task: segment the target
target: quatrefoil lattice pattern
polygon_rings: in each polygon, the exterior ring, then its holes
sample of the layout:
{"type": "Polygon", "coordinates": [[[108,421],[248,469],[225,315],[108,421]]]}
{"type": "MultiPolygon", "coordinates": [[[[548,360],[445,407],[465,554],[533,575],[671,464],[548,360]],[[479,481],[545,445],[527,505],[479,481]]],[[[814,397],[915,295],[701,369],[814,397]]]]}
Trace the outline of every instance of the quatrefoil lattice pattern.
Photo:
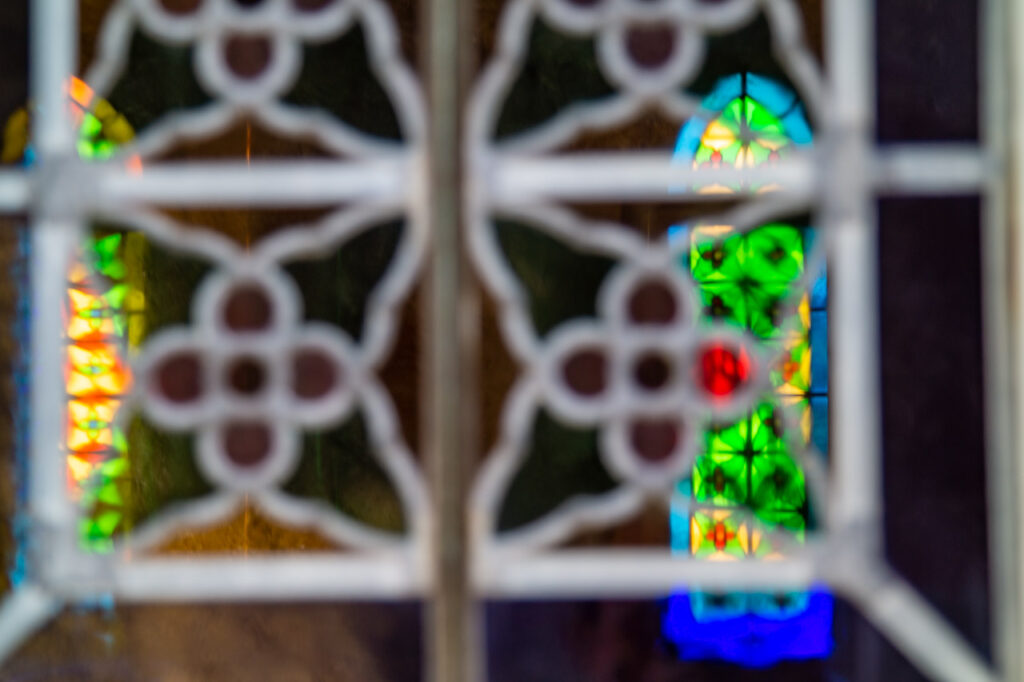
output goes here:
{"type": "MultiPolygon", "coordinates": [[[[794,617],[817,620],[816,650],[827,652],[833,595],[851,603],[925,672],[947,682],[991,682],[998,677],[931,605],[889,567],[883,551],[872,238],[877,195],[986,188],[984,149],[878,150],[872,131],[870,2],[825,0],[826,45],[810,45],[797,0],[507,0],[485,60],[469,89],[452,153],[463,165],[455,182],[433,172],[428,107],[422,86],[458,82],[456,73],[416,74],[408,63],[421,42],[424,69],[440,69],[451,46],[421,21],[420,41],[405,39],[384,0],[114,0],[106,10],[87,72],[75,63],[77,23],[71,1],[37,0],[32,101],[10,129],[4,156],[34,166],[0,175],[0,209],[32,216],[30,450],[23,550],[27,575],[0,612],[0,660],[68,603],[114,600],[256,601],[439,599],[437,624],[472,603],[504,599],[666,597],[670,636],[702,648],[718,646],[723,612],[770,624],[747,639],[790,638],[794,617]],[[409,321],[417,286],[456,274],[423,267],[443,217],[461,199],[458,235],[496,320],[494,351],[514,375],[499,402],[485,453],[473,442],[448,454],[424,451],[460,429],[451,415],[403,412],[439,374],[415,368],[406,384],[385,377],[392,354],[409,332],[435,371],[478,321],[472,298],[435,301],[469,318],[465,329],[409,321]],[[465,500],[465,582],[453,597],[439,569],[464,547],[438,531],[440,500],[430,500],[423,462],[452,454],[480,463],[465,500]],[[298,533],[303,542],[264,552],[175,552],[182,540],[253,513],[298,533]],[[82,503],[123,504],[124,481],[156,462],[189,480],[184,494],[161,494],[125,530],[118,515],[91,517],[82,503]],[[810,317],[828,315],[829,447],[815,438],[810,317]],[[600,544],[654,508],[672,538],[646,547],[600,544]],[[69,466],[103,476],[103,487],[77,499],[68,492],[69,466]],[[358,491],[341,501],[323,488],[327,469],[358,491]],[[274,149],[265,157],[226,147],[254,136],[274,149]],[[75,259],[85,242],[103,246],[92,273],[75,259]],[[217,211],[249,213],[243,229],[215,223],[217,211]],[[165,287],[163,311],[138,283],[147,278],[165,287]],[[665,143],[640,150],[633,124],[665,143]],[[103,537],[102,547],[81,542],[83,522],[103,537]],[[817,294],[828,261],[828,297],[817,294]],[[117,449],[125,457],[105,462],[99,453],[117,449]],[[287,219],[254,218],[279,209],[287,219]]],[[[174,476],[155,475],[149,493],[174,476]]]]}

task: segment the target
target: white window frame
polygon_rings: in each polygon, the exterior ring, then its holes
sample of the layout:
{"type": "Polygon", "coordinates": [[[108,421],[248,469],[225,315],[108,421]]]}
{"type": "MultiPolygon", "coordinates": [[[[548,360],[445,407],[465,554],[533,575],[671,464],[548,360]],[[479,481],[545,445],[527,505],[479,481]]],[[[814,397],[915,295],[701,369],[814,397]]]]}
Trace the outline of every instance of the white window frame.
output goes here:
{"type": "MultiPolygon", "coordinates": [[[[813,196],[830,237],[832,368],[831,478],[826,538],[795,558],[768,564],[709,565],[661,555],[610,549],[576,554],[546,551],[497,558],[477,527],[481,515],[467,470],[478,449],[476,434],[457,406],[474,397],[475,294],[462,246],[477,206],[497,198],[512,203],[536,199],[653,198],[692,181],[688,171],[651,155],[627,153],[583,160],[563,155],[499,156],[462,132],[476,121],[467,47],[460,38],[473,13],[469,0],[433,0],[424,31],[430,109],[424,136],[411,149],[405,163],[297,162],[220,175],[216,198],[226,204],[343,202],[406,186],[409,211],[431,225],[425,334],[425,460],[429,462],[433,501],[421,500],[416,512],[430,517],[405,569],[370,558],[317,559],[300,555],[270,560],[192,559],[139,566],[82,566],[74,548],[74,511],[64,494],[65,460],[54,435],[63,433],[62,318],[66,257],[74,247],[82,218],[93,206],[137,202],[203,203],[212,197],[201,166],[156,169],[136,177],[110,166],[91,169],[90,196],[83,196],[71,125],[64,105],[66,77],[76,72],[77,16],[75,0],[33,0],[31,25],[34,168],[0,172],[0,211],[29,214],[32,239],[32,413],[29,488],[30,579],[0,608],[0,660],[67,603],[105,592],[123,600],[247,600],[421,597],[432,606],[426,626],[431,679],[440,682],[481,678],[480,605],[483,599],[630,595],[655,597],[682,583],[722,587],[826,583],[857,606],[910,660],[934,679],[950,682],[1024,682],[1024,498],[1024,465],[1024,367],[1018,349],[1024,340],[1024,48],[1024,4],[991,0],[984,4],[984,137],[979,144],[916,144],[877,146],[874,137],[874,49],[872,2],[825,0],[825,122],[818,138],[829,155],[798,159],[784,168],[789,191],[813,196]],[[986,390],[995,666],[991,668],[923,598],[885,566],[881,545],[876,198],[883,195],[941,195],[954,192],[977,193],[984,199],[986,390]]],[[[525,11],[542,0],[513,0],[510,13],[525,11]]]]}

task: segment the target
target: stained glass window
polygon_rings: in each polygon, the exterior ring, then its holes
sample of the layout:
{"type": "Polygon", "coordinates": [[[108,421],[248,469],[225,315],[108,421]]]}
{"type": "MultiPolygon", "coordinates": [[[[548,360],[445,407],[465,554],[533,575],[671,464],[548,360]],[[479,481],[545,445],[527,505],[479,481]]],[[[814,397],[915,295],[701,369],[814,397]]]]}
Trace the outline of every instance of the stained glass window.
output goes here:
{"type": "Polygon", "coordinates": [[[127,446],[125,435],[115,422],[124,395],[130,386],[131,375],[124,358],[130,328],[143,323],[141,292],[127,283],[125,263],[122,257],[126,235],[114,233],[87,239],[69,277],[67,323],[68,345],[67,389],[69,394],[67,447],[71,491],[88,512],[82,523],[82,540],[88,547],[99,550],[108,548],[112,537],[124,521],[122,510],[126,496],[127,446]]]}
{"type": "MultiPolygon", "coordinates": [[[[703,300],[705,320],[725,321],[747,329],[779,351],[783,361],[771,372],[773,393],[740,420],[709,426],[690,479],[680,482],[671,517],[673,549],[703,560],[773,559],[784,555],[787,544],[803,542],[813,517],[798,453],[807,444],[827,450],[827,347],[826,286],[822,277],[808,294],[792,300],[815,234],[806,223],[769,223],[743,233],[729,225],[681,225],[673,228],[673,239],[688,239],[691,247],[681,265],[692,274],[703,300]]],[[[770,665],[780,660],[824,656],[831,649],[831,597],[824,593],[718,593],[692,592],[671,596],[665,610],[664,633],[685,659],[719,659],[751,666],[770,665]]],[[[684,124],[676,148],[676,159],[699,167],[729,165],[741,168],[775,161],[811,141],[810,129],[797,96],[782,85],[752,73],[742,73],[723,79],[704,102],[704,112],[684,124]]],[[[699,188],[705,192],[732,193],[736,188],[719,185],[699,188]]]]}
{"type": "MultiPolygon", "coordinates": [[[[111,549],[113,535],[125,528],[124,504],[128,491],[127,438],[115,421],[132,379],[126,359],[127,347],[139,344],[145,324],[143,288],[131,285],[125,254],[143,248],[141,236],[116,233],[94,233],[83,242],[69,269],[65,311],[67,351],[65,373],[67,400],[66,446],[69,494],[85,511],[79,534],[84,547],[98,552],[111,549]]],[[[78,130],[77,152],[83,160],[105,160],[112,157],[118,146],[133,139],[134,128],[104,99],[98,98],[84,81],[73,76],[68,82],[69,107],[78,130]]],[[[3,157],[31,164],[35,158],[29,140],[29,116],[26,108],[14,113],[6,123],[3,157]]],[[[139,167],[140,161],[134,157],[128,160],[129,167],[139,167]]]]}
{"type": "Polygon", "coordinates": [[[537,0],[420,2],[369,0],[13,0],[3,3],[5,118],[0,197],[8,228],[0,252],[9,276],[0,311],[8,320],[8,462],[0,463],[6,526],[0,528],[0,556],[12,571],[0,614],[0,679],[154,679],[332,679],[340,666],[361,682],[426,678],[449,682],[741,680],[1024,680],[1024,658],[1004,643],[1022,640],[1018,522],[1024,517],[1013,465],[1022,437],[1013,421],[1023,288],[1012,237],[1022,228],[1012,173],[1024,157],[1012,144],[1024,55],[1009,36],[1024,17],[1012,3],[877,3],[842,0],[537,0]]]}

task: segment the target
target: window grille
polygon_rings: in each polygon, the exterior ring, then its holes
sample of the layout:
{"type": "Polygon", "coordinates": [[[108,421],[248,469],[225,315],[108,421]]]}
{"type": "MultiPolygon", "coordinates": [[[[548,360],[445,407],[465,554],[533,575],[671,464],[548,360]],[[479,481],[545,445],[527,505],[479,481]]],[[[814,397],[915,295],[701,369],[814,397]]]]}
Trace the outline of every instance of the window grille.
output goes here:
{"type": "MultiPolygon", "coordinates": [[[[119,602],[264,602],[417,599],[431,607],[426,626],[431,680],[485,679],[481,608],[490,599],[669,598],[665,629],[686,640],[705,614],[739,611],[804,625],[827,651],[832,596],[848,600],[926,676],[951,682],[1024,679],[1019,653],[1021,568],[1015,413],[1023,380],[1015,366],[1018,210],[1023,49],[1011,38],[1023,12],[1011,3],[985,4],[985,130],[981,143],[877,144],[874,133],[874,33],[871,3],[824,1],[823,58],[808,43],[800,4],[792,0],[508,1],[500,12],[492,52],[475,76],[467,36],[472,3],[438,0],[423,8],[421,72],[414,71],[391,9],[379,0],[117,0],[104,18],[91,69],[78,75],[78,3],[68,0],[32,2],[31,103],[7,128],[23,131],[24,145],[5,140],[4,160],[25,162],[0,174],[0,209],[29,215],[31,348],[27,486],[19,547],[26,571],[0,611],[0,659],[10,655],[64,606],[110,597],[119,602]],[[988,452],[994,655],[989,663],[886,561],[882,547],[876,201],[880,196],[937,195],[978,193],[984,200],[988,452]],[[570,500],[507,511],[510,496],[549,422],[594,438],[600,471],[570,500]],[[365,441],[364,463],[395,495],[372,519],[301,487],[310,435],[346,428],[338,458],[365,441]],[[122,503],[141,428],[163,433],[196,483],[193,493],[131,519],[122,503]],[[184,530],[232,523],[242,511],[303,531],[318,550],[210,554],[167,551],[184,530]],[[592,47],[596,77],[558,84],[584,101],[535,115],[547,103],[519,81],[541,29],[592,47]],[[170,114],[139,123],[114,95],[147,41],[174,50],[190,84],[168,84],[170,114]],[[416,289],[421,289],[421,429],[410,434],[382,373],[416,289]],[[516,366],[490,448],[469,413],[480,399],[481,297],[492,305],[500,343],[516,366]],[[511,252],[516,239],[532,259],[550,246],[576,255],[574,276],[594,297],[579,310],[539,311],[544,295],[511,252]],[[246,134],[300,138],[312,151],[303,157],[175,160],[178,146],[223,134],[244,119],[246,134]],[[619,127],[653,111],[681,129],[675,151],[574,147],[586,133],[619,127]],[[577,546],[580,533],[625,522],[659,500],[673,537],[661,547],[577,546]],[[759,23],[774,62],[771,76],[741,68],[708,73],[720,37],[759,23]],[[221,209],[287,209],[300,217],[241,236],[198,227],[187,217],[212,206],[221,209]],[[618,202],[689,207],[664,234],[645,234],[584,207],[618,202]],[[339,253],[337,265],[364,294],[342,321],[322,319],[317,297],[332,285],[309,263],[339,253]],[[170,261],[190,276],[176,315],[156,316],[144,282],[170,261]],[[707,442],[752,441],[756,428],[773,441],[770,471],[707,442]],[[329,73],[317,58],[331,48],[353,57],[351,73],[329,73]],[[328,80],[305,107],[299,84],[312,73],[328,80]],[[367,111],[334,102],[348,91],[378,102],[367,111]],[[517,97],[529,115],[509,119],[517,97]]],[[[720,648],[730,635],[712,627],[703,636],[720,648]]]]}

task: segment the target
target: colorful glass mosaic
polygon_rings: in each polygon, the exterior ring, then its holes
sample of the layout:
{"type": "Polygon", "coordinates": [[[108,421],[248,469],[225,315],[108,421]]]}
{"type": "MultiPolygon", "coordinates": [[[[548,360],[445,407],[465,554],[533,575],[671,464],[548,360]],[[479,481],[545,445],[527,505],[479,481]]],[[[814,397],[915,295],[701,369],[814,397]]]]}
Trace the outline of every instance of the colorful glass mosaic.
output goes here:
{"type": "MultiPolygon", "coordinates": [[[[114,233],[88,239],[70,273],[68,293],[68,355],[67,388],[69,393],[67,442],[71,492],[86,510],[80,529],[82,545],[94,551],[110,551],[113,535],[125,529],[124,507],[130,490],[128,480],[127,437],[115,423],[123,395],[129,390],[132,378],[125,357],[129,336],[137,338],[142,323],[143,293],[128,284],[124,255],[129,235],[114,233]]],[[[110,159],[118,147],[134,138],[134,129],[105,99],[97,98],[85,82],[73,77],[68,84],[73,118],[79,129],[78,156],[89,161],[110,159]]],[[[140,162],[135,158],[128,160],[129,167],[137,167],[140,162]]]]}
{"type": "MultiPolygon", "coordinates": [[[[65,372],[67,403],[66,439],[69,495],[85,510],[80,536],[84,547],[97,552],[110,549],[113,535],[123,529],[125,500],[128,493],[127,438],[114,423],[123,399],[131,384],[131,374],[125,359],[127,343],[139,339],[143,324],[143,291],[128,285],[124,255],[129,236],[118,233],[91,236],[81,247],[69,270],[65,310],[67,350],[65,372]]],[[[86,160],[105,160],[111,158],[118,147],[134,138],[133,126],[105,100],[97,97],[85,82],[73,76],[67,83],[71,115],[79,130],[78,155],[86,160]]],[[[2,155],[4,162],[33,163],[33,149],[28,145],[30,117],[27,107],[12,114],[5,125],[2,155]]],[[[142,164],[136,156],[126,160],[129,168],[138,169],[142,164]]]]}
{"type": "MultiPolygon", "coordinates": [[[[703,560],[773,559],[783,556],[787,546],[803,542],[811,519],[805,476],[794,455],[794,439],[827,450],[827,352],[826,287],[824,278],[794,306],[790,300],[795,282],[802,278],[814,231],[802,226],[774,222],[743,233],[728,225],[677,226],[671,237],[690,240],[688,255],[682,264],[697,282],[707,320],[723,321],[745,328],[782,353],[783,361],[770,372],[774,394],[736,422],[709,426],[690,479],[682,482],[672,516],[672,548],[703,560]],[[797,439],[786,433],[783,410],[792,410],[800,431],[797,439]]],[[[824,593],[766,594],[716,594],[693,592],[671,596],[665,611],[664,632],[685,659],[718,659],[758,667],[788,659],[824,656],[831,647],[831,597],[824,593]]],[[[794,148],[810,144],[811,135],[797,97],[781,85],[749,72],[723,79],[704,103],[704,113],[691,119],[681,131],[675,157],[698,166],[727,164],[739,167],[774,162],[794,148]]],[[[700,190],[730,193],[736,188],[716,186],[700,190]]]]}
{"type": "MultiPolygon", "coordinates": [[[[680,132],[675,151],[675,159],[690,161],[695,167],[718,167],[726,165],[742,168],[779,160],[795,150],[811,144],[812,134],[797,94],[780,84],[756,74],[744,72],[720,80],[710,95],[704,100],[701,112],[688,120],[680,132]]],[[[728,193],[736,189],[720,185],[700,187],[702,193],[728,193]]]]}
{"type": "Polygon", "coordinates": [[[99,551],[110,548],[112,535],[122,529],[124,504],[128,489],[127,442],[123,431],[114,424],[125,393],[130,389],[131,373],[124,359],[129,325],[141,323],[141,299],[125,282],[125,268],[122,253],[126,236],[118,232],[88,239],[69,275],[67,306],[67,350],[66,383],[68,398],[67,448],[70,494],[88,511],[81,526],[81,539],[86,547],[99,551]]]}

